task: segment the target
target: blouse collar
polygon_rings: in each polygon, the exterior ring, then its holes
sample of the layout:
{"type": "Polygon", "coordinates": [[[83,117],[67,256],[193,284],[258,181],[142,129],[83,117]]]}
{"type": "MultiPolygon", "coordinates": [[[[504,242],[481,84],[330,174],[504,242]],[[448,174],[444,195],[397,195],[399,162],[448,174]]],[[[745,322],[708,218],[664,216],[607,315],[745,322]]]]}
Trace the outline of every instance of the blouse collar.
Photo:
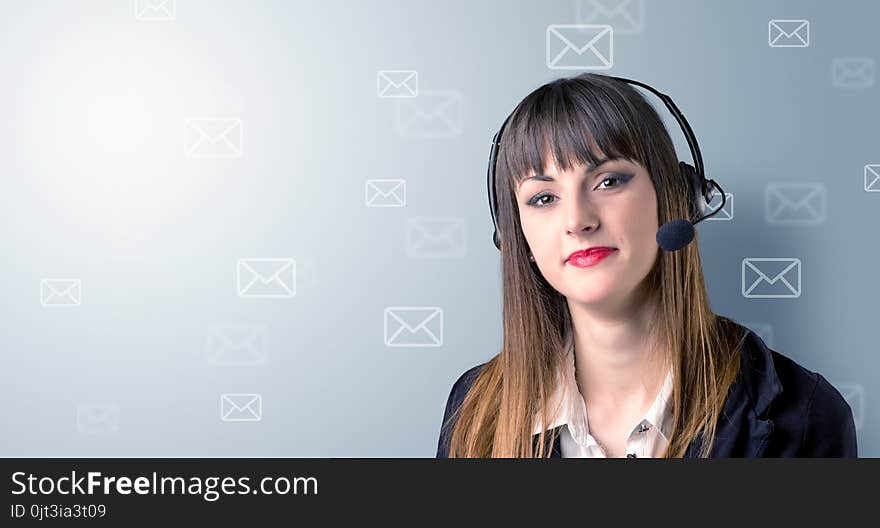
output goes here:
{"type": "MultiPolygon", "coordinates": [[[[563,368],[557,371],[555,388],[550,400],[548,409],[553,421],[547,426],[542,428],[541,423],[540,409],[536,414],[533,434],[538,434],[543,430],[553,429],[566,424],[572,436],[579,443],[586,444],[589,431],[588,418],[584,401],[577,386],[575,374],[575,359],[572,335],[570,331],[565,336],[563,368]]],[[[669,368],[662,386],[651,406],[645,414],[641,422],[652,427],[657,427],[661,435],[668,441],[672,425],[671,398],[674,380],[672,369],[669,368]]]]}

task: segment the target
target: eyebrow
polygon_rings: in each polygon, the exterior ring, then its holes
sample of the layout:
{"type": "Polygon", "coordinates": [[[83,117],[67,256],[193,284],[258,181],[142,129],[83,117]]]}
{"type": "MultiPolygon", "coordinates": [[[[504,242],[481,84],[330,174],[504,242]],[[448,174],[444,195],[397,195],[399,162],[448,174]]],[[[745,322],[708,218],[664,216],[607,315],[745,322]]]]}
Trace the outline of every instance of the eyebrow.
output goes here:
{"type": "MultiPolygon", "coordinates": [[[[548,182],[556,181],[553,177],[543,174],[538,174],[525,178],[518,183],[518,188],[527,181],[532,180],[548,182]]],[[[601,159],[594,165],[589,166],[593,168],[589,168],[584,172],[594,172],[604,165],[610,162],[623,159],[620,157],[611,157],[609,158],[601,159]]]]}

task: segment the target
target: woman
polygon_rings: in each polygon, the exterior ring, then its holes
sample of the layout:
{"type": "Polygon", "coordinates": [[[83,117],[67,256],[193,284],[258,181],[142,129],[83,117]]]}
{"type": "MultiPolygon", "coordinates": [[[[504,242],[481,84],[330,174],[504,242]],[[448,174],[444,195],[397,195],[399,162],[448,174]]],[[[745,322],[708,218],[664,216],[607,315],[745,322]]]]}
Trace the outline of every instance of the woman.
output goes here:
{"type": "Polygon", "coordinates": [[[677,251],[660,251],[656,238],[659,226],[671,220],[693,217],[689,183],[682,177],[673,144],[658,114],[639,92],[623,81],[595,73],[548,82],[528,95],[513,112],[504,128],[498,153],[495,189],[502,254],[503,306],[503,346],[500,354],[460,375],[449,394],[438,444],[437,457],[703,457],[858,456],[851,408],[825,377],[768,348],[752,331],[710,310],[696,241],[677,251]]]}

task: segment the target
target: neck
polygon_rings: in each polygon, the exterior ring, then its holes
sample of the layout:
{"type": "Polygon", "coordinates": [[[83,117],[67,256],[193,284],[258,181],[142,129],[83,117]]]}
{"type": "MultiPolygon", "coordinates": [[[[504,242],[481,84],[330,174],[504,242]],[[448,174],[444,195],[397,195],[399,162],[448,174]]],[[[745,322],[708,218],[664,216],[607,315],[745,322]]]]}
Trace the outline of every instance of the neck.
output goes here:
{"type": "Polygon", "coordinates": [[[665,377],[665,371],[661,370],[662,359],[659,354],[655,339],[651,332],[651,325],[656,313],[656,304],[637,300],[632,304],[633,310],[619,309],[613,313],[596,311],[594,307],[569,302],[572,324],[576,377],[579,389],[588,407],[592,405],[622,412],[636,412],[652,402],[665,377]]]}

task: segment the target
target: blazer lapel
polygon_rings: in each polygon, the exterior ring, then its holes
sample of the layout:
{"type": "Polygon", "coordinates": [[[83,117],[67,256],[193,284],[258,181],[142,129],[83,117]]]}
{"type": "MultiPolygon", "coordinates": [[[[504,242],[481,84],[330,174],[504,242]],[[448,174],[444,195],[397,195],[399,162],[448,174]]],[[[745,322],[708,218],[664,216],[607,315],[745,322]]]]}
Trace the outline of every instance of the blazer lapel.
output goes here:
{"type": "MultiPolygon", "coordinates": [[[[774,431],[775,423],[767,415],[772,403],[782,390],[773,362],[771,351],[758,336],[749,330],[741,352],[741,371],[728,393],[716,426],[715,439],[708,458],[727,458],[734,457],[755,458],[764,456],[770,434],[774,431]]],[[[702,434],[689,445],[685,458],[696,458],[702,445],[702,434]]]]}
{"type": "Polygon", "coordinates": [[[557,431],[557,434],[553,444],[551,454],[551,458],[562,458],[561,447],[560,432],[562,431],[557,431]]]}
{"type": "MultiPolygon", "coordinates": [[[[548,446],[550,450],[550,454],[549,458],[562,458],[560,436],[561,430],[563,426],[559,425],[553,429],[548,429],[545,434],[545,453],[548,446]],[[555,430],[556,437],[552,445],[549,445],[549,439],[555,430]]],[[[533,434],[533,445],[537,454],[537,449],[539,445],[540,434],[533,434]]]]}

